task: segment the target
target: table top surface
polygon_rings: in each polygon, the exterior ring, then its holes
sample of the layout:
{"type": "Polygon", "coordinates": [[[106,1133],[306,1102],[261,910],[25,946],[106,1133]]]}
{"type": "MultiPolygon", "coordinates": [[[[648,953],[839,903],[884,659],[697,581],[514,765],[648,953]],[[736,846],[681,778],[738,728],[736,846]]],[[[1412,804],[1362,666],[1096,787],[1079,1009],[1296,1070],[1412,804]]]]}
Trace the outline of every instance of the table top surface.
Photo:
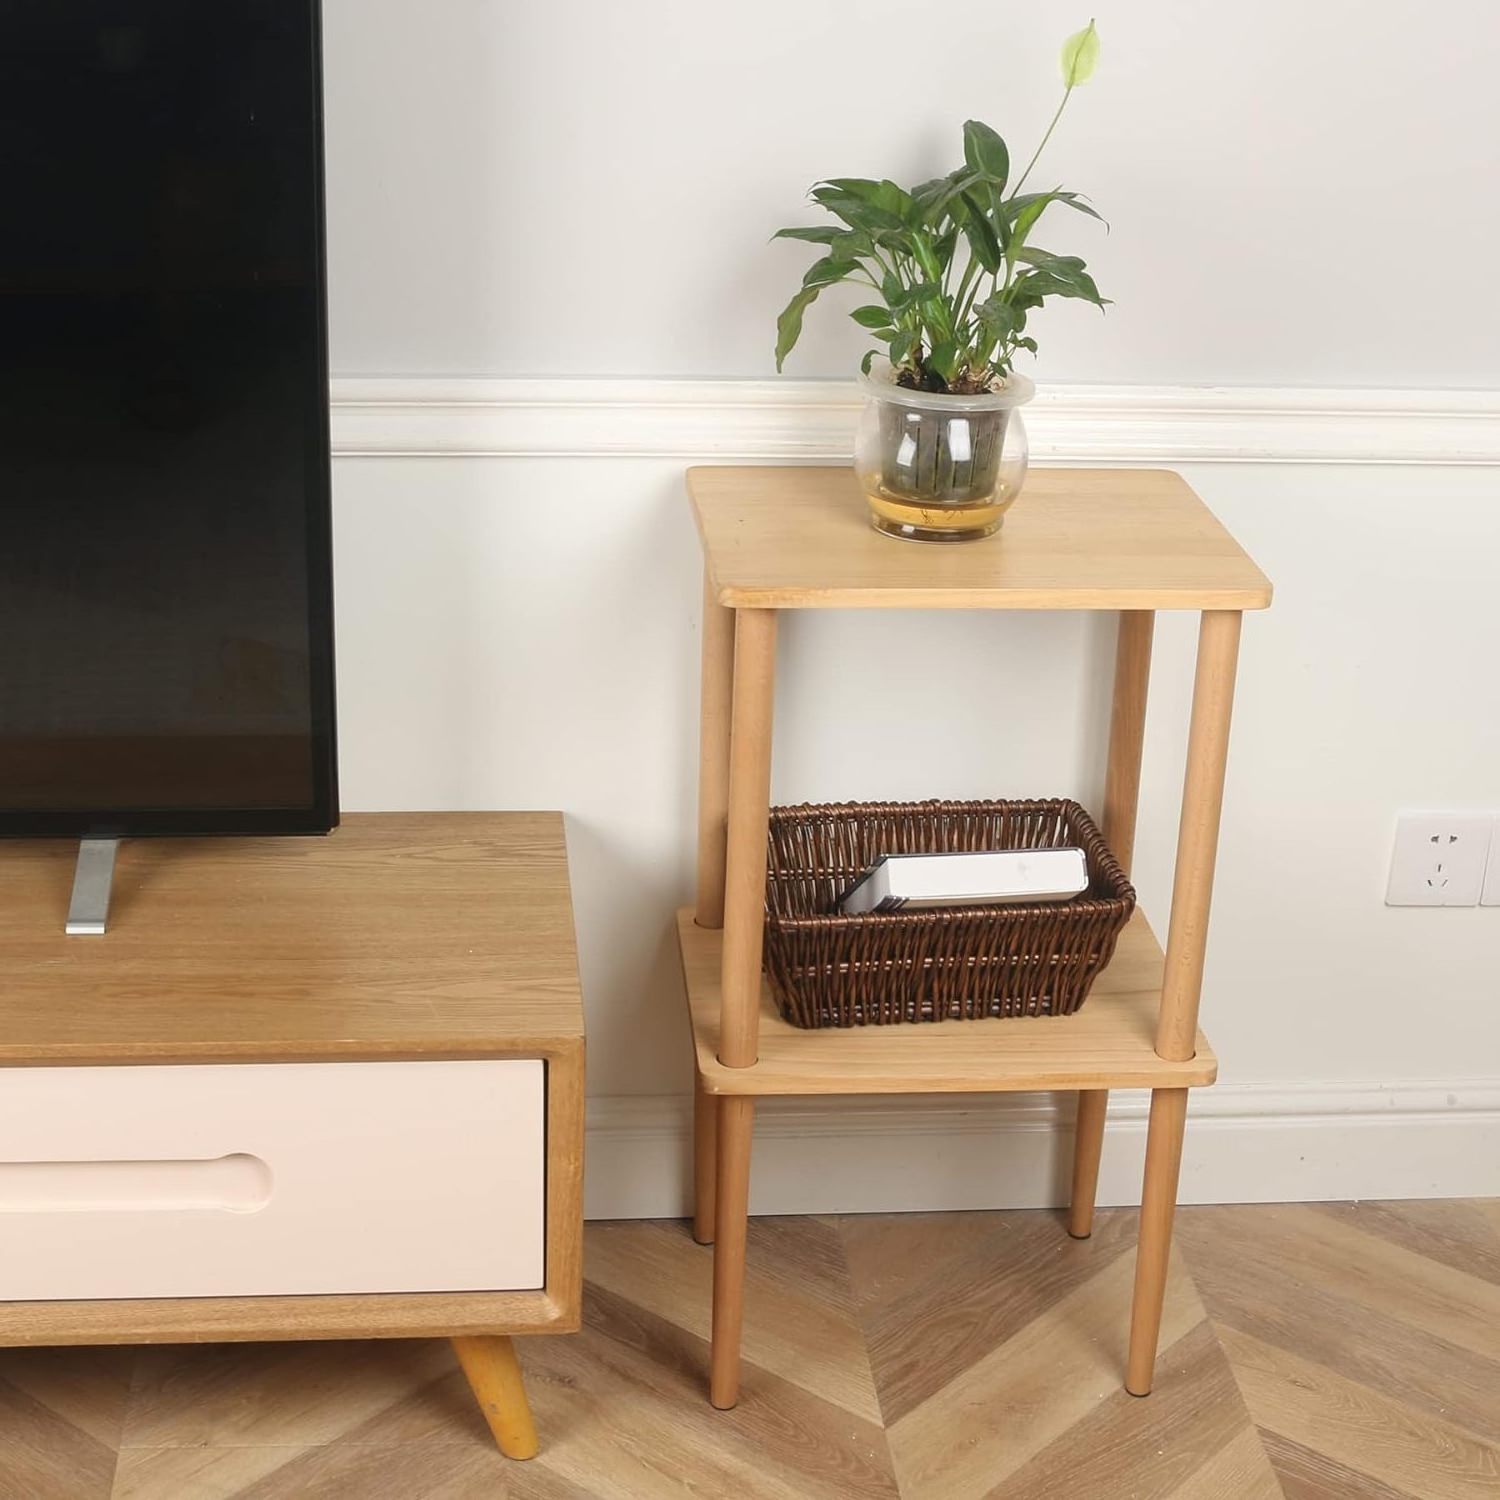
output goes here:
{"type": "Polygon", "coordinates": [[[1171,471],[1032,469],[999,534],[981,541],[945,545],[900,541],[876,533],[868,523],[866,503],[851,468],[770,465],[694,467],[687,481],[717,602],[735,608],[817,608],[1206,609],[1245,610],[1268,607],[1273,592],[1267,578],[1182,478],[1171,471]]]}
{"type": "Polygon", "coordinates": [[[139,839],[121,846],[107,935],[69,938],[63,934],[77,845],[67,841],[0,841],[0,1062],[328,1061],[396,1057],[540,1055],[580,1044],[583,1026],[563,823],[559,813],[354,814],[327,838],[139,839]]]}

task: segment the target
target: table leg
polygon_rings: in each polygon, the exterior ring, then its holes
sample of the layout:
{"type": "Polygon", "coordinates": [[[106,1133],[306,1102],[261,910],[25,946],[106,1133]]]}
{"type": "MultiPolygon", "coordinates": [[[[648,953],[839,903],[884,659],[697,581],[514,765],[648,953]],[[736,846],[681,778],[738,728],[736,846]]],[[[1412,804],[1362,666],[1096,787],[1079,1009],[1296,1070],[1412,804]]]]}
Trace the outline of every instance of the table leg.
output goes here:
{"type": "MultiPolygon", "coordinates": [[[[753,1067],[758,1053],[777,615],[772,610],[744,609],[736,617],[722,965],[719,1060],[729,1068],[753,1067]]],[[[710,1395],[715,1407],[733,1407],[738,1397],[750,1163],[754,1116],[753,1097],[725,1095],[718,1102],[715,1201],[715,1248],[710,1395]]]]}
{"type": "Polygon", "coordinates": [[[1125,1389],[1136,1396],[1145,1396],[1151,1392],[1165,1294],[1188,1097],[1188,1089],[1154,1089],[1151,1104],[1125,1389]]]}
{"type": "Polygon", "coordinates": [[[1079,1090],[1075,1136],[1073,1171],[1068,1230],[1072,1237],[1082,1240],[1091,1236],[1108,1100],[1107,1089],[1079,1090]]]}
{"type": "Polygon", "coordinates": [[[730,749],[735,640],[735,611],[718,603],[714,586],[705,569],[702,627],[698,870],[695,920],[700,927],[718,928],[723,926],[730,763],[730,749]]]}
{"type": "Polygon", "coordinates": [[[705,1091],[701,1077],[696,1080],[694,1120],[694,1211],[693,1236],[700,1245],[711,1245],[715,1238],[718,1114],[718,1097],[705,1091]]]}
{"type": "MultiPolygon", "coordinates": [[[[1106,841],[1128,876],[1131,870],[1137,819],[1154,624],[1154,611],[1121,611],[1119,619],[1102,827],[1106,841]]],[[[1069,1233],[1078,1239],[1091,1234],[1108,1101],[1107,1090],[1080,1090],[1077,1105],[1069,1233]]]]}
{"type": "Polygon", "coordinates": [[[750,1166],[755,1103],[752,1096],[720,1096],[718,1128],[718,1161],[713,1293],[710,1397],[714,1407],[725,1411],[737,1404],[739,1393],[750,1166]]]}
{"type": "Polygon", "coordinates": [[[498,1336],[453,1337],[451,1344],[500,1451],[509,1458],[523,1460],[534,1458],[538,1451],[538,1441],[525,1389],[521,1368],[511,1338],[498,1336]]]}
{"type": "MultiPolygon", "coordinates": [[[[1238,611],[1204,611],[1201,620],[1192,714],[1156,1050],[1165,1059],[1186,1060],[1194,1055],[1218,837],[1220,824],[1241,621],[1238,611]]],[[[1159,1334],[1187,1108],[1187,1090],[1159,1088],[1152,1096],[1126,1389],[1142,1396],[1150,1392],[1159,1334]]]]}
{"type": "Polygon", "coordinates": [[[777,617],[773,610],[747,609],[737,611],[727,822],[727,838],[721,983],[720,1061],[730,1067],[750,1067],[757,1059],[763,940],[777,617]]]}
{"type": "Polygon", "coordinates": [[[1201,622],[1193,704],[1165,962],[1164,985],[1155,1050],[1164,1058],[1184,1061],[1194,1055],[1218,838],[1219,834],[1241,622],[1238,611],[1204,611],[1201,622]]]}

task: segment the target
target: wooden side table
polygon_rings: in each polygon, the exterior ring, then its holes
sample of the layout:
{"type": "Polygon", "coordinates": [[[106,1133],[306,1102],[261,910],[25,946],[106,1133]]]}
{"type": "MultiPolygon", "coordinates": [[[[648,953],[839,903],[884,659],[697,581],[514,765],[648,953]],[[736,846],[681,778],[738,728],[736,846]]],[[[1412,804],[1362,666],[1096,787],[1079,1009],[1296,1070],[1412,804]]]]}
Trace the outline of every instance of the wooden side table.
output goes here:
{"type": "Polygon", "coordinates": [[[59,843],[0,843],[0,1202],[5,1208],[5,1254],[0,1259],[0,1346],[449,1336],[502,1452],[530,1458],[537,1444],[511,1335],[575,1331],[581,1303],[583,1028],[562,817],[554,813],[353,816],[328,839],[139,840],[122,846],[108,937],[63,937],[74,849],[59,843]]]}
{"type": "Polygon", "coordinates": [[[754,1100],[763,1095],[1077,1090],[1078,1104],[1070,1233],[1090,1233],[1109,1088],[1149,1087],[1152,1095],[1126,1385],[1137,1396],[1151,1391],[1189,1089],[1213,1082],[1218,1065],[1197,1023],[1242,612],[1269,606],[1271,584],[1179,476],[1163,471],[1037,471],[997,539],[968,545],[905,545],[874,534],[852,473],[845,468],[697,467],[687,477],[705,558],[698,886],[696,908],[679,914],[679,936],[696,1058],[695,1235],[715,1245],[710,1396],[720,1409],[737,1402],[754,1100]],[[1140,912],[1121,938],[1116,957],[1077,1016],[802,1032],[779,1019],[761,974],[776,638],[779,611],[812,608],[1116,610],[1120,620],[1102,830],[1128,872],[1134,841],[1154,611],[1186,608],[1202,614],[1173,897],[1165,955],[1140,912]]]}

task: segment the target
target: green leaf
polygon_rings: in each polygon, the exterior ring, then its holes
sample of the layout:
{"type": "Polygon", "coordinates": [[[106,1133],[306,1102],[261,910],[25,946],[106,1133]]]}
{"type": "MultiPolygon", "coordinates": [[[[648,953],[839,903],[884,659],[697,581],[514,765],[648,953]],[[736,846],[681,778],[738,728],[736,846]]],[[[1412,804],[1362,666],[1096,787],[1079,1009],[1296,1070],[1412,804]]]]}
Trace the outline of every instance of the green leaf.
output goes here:
{"type": "Polygon", "coordinates": [[[1045,210],[1055,199],[1055,193],[1030,195],[1031,199],[1014,217],[1006,253],[1008,263],[1013,264],[1024,247],[1027,235],[1045,210]]]}
{"type": "Polygon", "coordinates": [[[1091,277],[1085,271],[1065,276],[1049,270],[1035,270],[1017,278],[1012,288],[1012,296],[1029,305],[1037,305],[1044,297],[1055,296],[1085,300],[1102,307],[1109,301],[1101,297],[1091,277]]]}
{"type": "Polygon", "coordinates": [[[949,177],[943,176],[926,181],[911,190],[911,196],[918,205],[925,207],[945,192],[950,185],[949,177]]]}
{"type": "Polygon", "coordinates": [[[870,304],[856,308],[850,315],[857,324],[868,329],[884,329],[892,326],[892,313],[886,306],[870,304]]]}
{"type": "Polygon", "coordinates": [[[1004,256],[993,227],[979,205],[967,193],[961,197],[968,210],[963,226],[965,235],[976,258],[987,273],[997,273],[1003,262],[1004,256]]]}
{"type": "Polygon", "coordinates": [[[910,360],[918,345],[918,335],[909,332],[899,334],[889,347],[889,356],[893,367],[899,368],[910,360]]]}
{"type": "Polygon", "coordinates": [[[1044,199],[1062,203],[1107,225],[1107,221],[1078,193],[1056,190],[1050,193],[1035,193],[1019,195],[1008,200],[1005,206],[1006,212],[1012,220],[1026,207],[1035,202],[1044,199]]]}
{"type": "Polygon", "coordinates": [[[929,352],[926,362],[927,366],[938,374],[946,382],[952,380],[957,372],[960,351],[954,340],[943,340],[929,352]]]}
{"type": "Polygon", "coordinates": [[[977,119],[965,122],[963,130],[966,165],[971,172],[992,183],[1004,184],[1009,174],[1009,156],[1005,141],[990,127],[977,119]]]}
{"type": "Polygon", "coordinates": [[[845,279],[857,268],[855,262],[836,258],[830,255],[822,258],[812,265],[803,278],[804,288],[813,287],[819,288],[839,282],[845,279]]]}
{"type": "Polygon", "coordinates": [[[874,241],[871,235],[863,231],[842,230],[838,232],[833,240],[829,242],[829,252],[834,259],[845,260],[872,259],[875,253],[874,241]]]}
{"type": "Polygon", "coordinates": [[[901,231],[907,228],[899,215],[881,208],[863,197],[830,185],[821,185],[813,189],[812,197],[816,203],[833,213],[851,228],[877,234],[882,232],[901,231]]]}
{"type": "Polygon", "coordinates": [[[1063,44],[1060,61],[1063,80],[1067,88],[1071,89],[1088,81],[1094,73],[1100,53],[1100,43],[1094,20],[1092,19],[1087,27],[1071,36],[1063,44]]]}
{"type": "Polygon", "coordinates": [[[983,327],[996,338],[1003,342],[1009,339],[1023,327],[1026,314],[996,294],[977,306],[976,312],[983,327]]]}
{"type": "Polygon", "coordinates": [[[861,370],[863,374],[868,375],[873,362],[878,355],[880,351],[872,348],[865,353],[861,362],[861,370]]]}
{"type": "Polygon", "coordinates": [[[887,179],[879,181],[857,178],[832,178],[819,185],[850,196],[880,214],[888,216],[899,226],[920,223],[921,216],[913,197],[893,181],[887,179]]]}
{"type": "Polygon", "coordinates": [[[848,232],[836,226],[821,226],[784,228],[777,231],[771,239],[790,239],[828,245],[832,245],[839,236],[848,232]]]}
{"type": "Polygon", "coordinates": [[[777,325],[776,361],[777,372],[781,372],[785,358],[795,346],[801,334],[804,312],[817,298],[821,290],[820,286],[804,286],[791,300],[778,318],[777,325]]]}
{"type": "Polygon", "coordinates": [[[941,281],[945,268],[939,261],[932,239],[923,230],[914,230],[911,237],[914,255],[925,276],[933,281],[941,281]]]}
{"type": "Polygon", "coordinates": [[[1081,257],[1059,255],[1037,247],[1025,247],[1015,256],[1019,261],[1040,268],[1052,269],[1060,273],[1083,271],[1086,264],[1081,257]]]}

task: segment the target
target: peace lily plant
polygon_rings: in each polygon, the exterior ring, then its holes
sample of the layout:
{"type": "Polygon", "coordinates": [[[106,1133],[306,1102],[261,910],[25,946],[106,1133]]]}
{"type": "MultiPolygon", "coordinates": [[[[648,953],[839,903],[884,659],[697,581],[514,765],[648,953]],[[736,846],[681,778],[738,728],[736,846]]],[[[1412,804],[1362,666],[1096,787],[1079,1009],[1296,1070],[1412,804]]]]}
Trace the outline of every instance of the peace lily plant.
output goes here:
{"type": "Polygon", "coordinates": [[[1012,368],[1018,351],[1037,352],[1027,321],[1049,298],[1073,298],[1106,306],[1082,259],[1043,248],[1033,240],[1047,211],[1063,208],[1101,218],[1081,194],[1062,189],[1024,191],[1074,91],[1092,76],[1100,53],[1094,22],[1065,41],[1061,56],[1063,97],[1040,143],[1020,174],[1012,178],[1010,151],[1000,134],[973,119],[964,125],[964,165],[908,190],[889,180],[830,178],[812,188],[811,199],[834,216],[836,224],[781,229],[775,237],[811,242],[824,248],[777,322],[777,371],[799,339],[805,311],[827,287],[847,282],[871,289],[875,299],[852,310],[851,318],[877,342],[862,359],[861,376],[868,400],[856,442],[855,464],[878,531],[913,540],[967,540],[997,531],[1025,476],[1028,451],[1019,409],[1035,393],[1031,381],[1012,368]]]}

